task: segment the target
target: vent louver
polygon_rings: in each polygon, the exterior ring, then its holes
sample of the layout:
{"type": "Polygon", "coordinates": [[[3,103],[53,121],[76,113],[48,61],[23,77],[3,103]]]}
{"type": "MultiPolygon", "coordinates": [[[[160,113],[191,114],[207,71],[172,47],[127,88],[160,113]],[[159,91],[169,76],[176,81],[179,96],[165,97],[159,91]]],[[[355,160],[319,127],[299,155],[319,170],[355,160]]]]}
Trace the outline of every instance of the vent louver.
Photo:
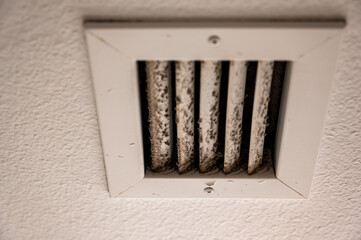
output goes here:
{"type": "Polygon", "coordinates": [[[162,173],[174,170],[183,173],[190,171],[198,171],[202,173],[213,173],[219,170],[228,173],[244,170],[251,174],[264,167],[272,164],[275,135],[286,62],[276,61],[260,61],[256,62],[240,61],[147,61],[138,63],[142,101],[143,125],[146,166],[150,171],[162,173]]]}

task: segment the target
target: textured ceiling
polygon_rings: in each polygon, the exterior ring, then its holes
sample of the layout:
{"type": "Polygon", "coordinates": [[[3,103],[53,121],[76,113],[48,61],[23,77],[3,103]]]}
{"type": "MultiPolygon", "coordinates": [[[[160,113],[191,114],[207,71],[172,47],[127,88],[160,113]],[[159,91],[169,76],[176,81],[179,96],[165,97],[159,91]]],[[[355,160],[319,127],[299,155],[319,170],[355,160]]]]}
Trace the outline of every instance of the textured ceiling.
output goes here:
{"type": "Polygon", "coordinates": [[[115,0],[104,2],[96,0],[34,1],[0,0],[0,221],[0,239],[195,239],[361,239],[361,40],[361,1],[292,0],[288,1],[248,0],[231,1],[225,0],[180,1],[176,0],[122,1],[115,0]],[[109,199],[107,189],[96,113],[82,23],[85,18],[149,19],[154,18],[205,19],[346,19],[347,23],[342,42],[322,141],[310,198],[306,200],[228,199],[209,200],[201,199],[155,199],[143,200],[109,199]]]}

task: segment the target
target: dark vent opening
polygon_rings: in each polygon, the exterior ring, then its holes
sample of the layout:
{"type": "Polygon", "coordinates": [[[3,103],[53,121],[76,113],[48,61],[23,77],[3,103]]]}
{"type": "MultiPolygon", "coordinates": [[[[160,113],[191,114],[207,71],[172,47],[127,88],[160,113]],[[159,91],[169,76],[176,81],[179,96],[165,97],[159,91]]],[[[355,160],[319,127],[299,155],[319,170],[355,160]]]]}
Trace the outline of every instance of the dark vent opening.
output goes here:
{"type": "Polygon", "coordinates": [[[199,114],[200,94],[200,80],[201,62],[199,61],[195,61],[195,72],[194,93],[194,140],[195,138],[194,145],[194,170],[198,171],[199,161],[199,140],[198,142],[199,136],[198,128],[199,114]]]}
{"type": "Polygon", "coordinates": [[[227,105],[228,87],[229,69],[229,65],[230,65],[229,61],[224,61],[223,60],[222,65],[221,85],[220,88],[219,109],[218,141],[218,152],[219,158],[217,164],[218,169],[222,170],[223,166],[224,159],[225,141],[226,121],[227,105]]]}
{"type": "Polygon", "coordinates": [[[265,144],[264,149],[274,150],[274,148],[277,126],[279,112],[281,100],[284,79],[285,75],[286,67],[286,62],[275,61],[273,74],[271,86],[270,98],[268,110],[268,126],[266,130],[265,144]]]}
{"type": "Polygon", "coordinates": [[[244,102],[243,116],[242,125],[242,131],[241,154],[241,169],[247,169],[249,150],[251,131],[252,116],[254,96],[255,86],[257,71],[258,62],[254,61],[248,62],[246,81],[246,84],[244,102]]]}
{"type": "Polygon", "coordinates": [[[171,142],[172,140],[172,159],[170,167],[177,170],[178,172],[176,161],[177,163],[176,159],[178,159],[177,142],[177,133],[176,128],[177,130],[176,121],[176,93],[176,85],[175,81],[176,77],[175,66],[175,62],[171,60],[170,65],[171,69],[170,90],[171,95],[170,97],[170,101],[171,119],[172,117],[171,124],[172,124],[171,131],[173,136],[171,142]]]}
{"type": "Polygon", "coordinates": [[[144,61],[138,61],[137,63],[137,67],[139,87],[139,92],[141,107],[142,130],[143,144],[143,153],[145,169],[150,169],[151,161],[151,145],[150,141],[149,122],[148,120],[149,118],[148,102],[147,97],[147,84],[146,77],[147,79],[146,72],[146,62],[144,61]]]}
{"type": "Polygon", "coordinates": [[[274,151],[278,120],[279,112],[281,101],[283,85],[285,74],[287,62],[281,61],[275,61],[274,66],[271,86],[270,97],[269,105],[267,114],[268,116],[268,125],[266,129],[266,134],[265,138],[263,155],[264,163],[260,167],[270,168],[272,163],[273,167],[274,165],[275,155],[274,151]]]}

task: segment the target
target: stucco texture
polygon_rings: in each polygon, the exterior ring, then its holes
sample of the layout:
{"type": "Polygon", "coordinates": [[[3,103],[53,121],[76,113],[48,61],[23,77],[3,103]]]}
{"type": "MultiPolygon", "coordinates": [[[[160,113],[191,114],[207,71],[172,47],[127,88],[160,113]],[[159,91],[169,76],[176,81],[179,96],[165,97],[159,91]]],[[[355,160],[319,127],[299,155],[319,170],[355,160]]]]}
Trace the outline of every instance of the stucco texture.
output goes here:
{"type": "Polygon", "coordinates": [[[121,0],[100,1],[96,0],[43,0],[0,0],[0,239],[8,240],[13,239],[253,239],[361,239],[361,42],[361,1],[321,0],[274,0],[237,1],[225,0],[179,1],[151,0],[147,1],[121,0]],[[94,98],[83,28],[84,18],[107,19],[167,19],[346,19],[347,23],[342,41],[322,140],[310,197],[308,200],[232,199],[110,199],[108,195],[94,98]]]}

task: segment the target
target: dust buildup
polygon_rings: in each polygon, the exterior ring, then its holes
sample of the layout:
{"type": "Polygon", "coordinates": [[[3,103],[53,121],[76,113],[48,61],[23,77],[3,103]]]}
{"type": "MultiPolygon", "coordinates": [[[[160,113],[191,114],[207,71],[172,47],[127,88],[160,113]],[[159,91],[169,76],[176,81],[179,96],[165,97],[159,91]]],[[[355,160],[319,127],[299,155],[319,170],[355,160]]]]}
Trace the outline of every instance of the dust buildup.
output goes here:
{"type": "Polygon", "coordinates": [[[223,171],[226,173],[230,173],[239,170],[240,166],[242,131],[243,110],[244,104],[245,89],[247,73],[248,62],[238,62],[232,61],[230,65],[229,84],[228,89],[228,93],[226,133],[225,150],[224,167],[223,171]]]}
{"type": "Polygon", "coordinates": [[[261,164],[263,156],[263,151],[265,135],[267,124],[268,115],[267,115],[270,96],[270,89],[272,80],[273,66],[273,62],[260,62],[257,73],[257,78],[255,94],[253,114],[252,125],[251,140],[249,157],[248,172],[251,175],[260,164],[261,164]]]}
{"type": "Polygon", "coordinates": [[[178,138],[177,139],[178,159],[177,164],[179,173],[185,173],[193,168],[194,160],[194,92],[195,70],[195,63],[191,61],[187,62],[178,61],[180,62],[176,62],[176,112],[177,134],[178,138]]]}
{"type": "Polygon", "coordinates": [[[172,151],[171,117],[170,104],[170,69],[170,63],[166,61],[149,61],[146,63],[147,83],[147,93],[149,113],[149,127],[151,147],[151,170],[158,172],[163,172],[169,169],[171,165],[172,151]]]}
{"type": "Polygon", "coordinates": [[[199,133],[199,159],[200,157],[199,168],[200,172],[208,172],[214,169],[216,166],[217,161],[220,157],[219,153],[217,153],[218,147],[217,137],[218,132],[219,98],[221,74],[221,62],[213,61],[203,61],[201,67],[201,83],[200,106],[199,133]]]}

